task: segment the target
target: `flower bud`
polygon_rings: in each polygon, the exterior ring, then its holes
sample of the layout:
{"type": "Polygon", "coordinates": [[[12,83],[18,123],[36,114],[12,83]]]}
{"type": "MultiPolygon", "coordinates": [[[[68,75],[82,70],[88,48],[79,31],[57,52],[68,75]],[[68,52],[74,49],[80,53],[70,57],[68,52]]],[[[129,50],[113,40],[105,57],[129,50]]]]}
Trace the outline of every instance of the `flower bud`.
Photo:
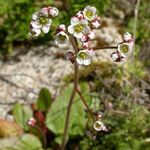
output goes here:
{"type": "Polygon", "coordinates": [[[74,53],[70,51],[69,50],[66,54],[66,59],[71,61],[72,64],[74,64],[75,60],[74,53]]]}
{"type": "Polygon", "coordinates": [[[28,125],[34,127],[36,123],[35,117],[34,119],[33,117],[28,120],[28,125]]]}

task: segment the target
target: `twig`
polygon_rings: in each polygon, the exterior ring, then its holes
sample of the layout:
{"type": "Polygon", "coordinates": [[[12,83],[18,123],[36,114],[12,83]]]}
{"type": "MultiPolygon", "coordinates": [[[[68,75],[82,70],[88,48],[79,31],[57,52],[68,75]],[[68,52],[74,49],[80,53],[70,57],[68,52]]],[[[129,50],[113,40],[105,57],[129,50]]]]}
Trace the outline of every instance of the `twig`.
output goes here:
{"type": "Polygon", "coordinates": [[[82,101],[86,107],[89,114],[90,114],[93,121],[94,123],[95,121],[95,120],[94,116],[92,112],[88,106],[84,98],[79,90],[80,89],[76,89],[76,91],[80,97],[82,101]]]}
{"type": "MultiPolygon", "coordinates": [[[[66,118],[64,132],[63,139],[61,147],[61,150],[64,150],[66,143],[67,135],[68,133],[69,121],[71,109],[73,102],[76,92],[77,86],[78,86],[79,74],[79,70],[78,65],[76,62],[74,65],[75,69],[74,67],[74,78],[75,76],[74,81],[74,87],[72,93],[70,97],[69,103],[68,105],[66,118]]],[[[75,38],[72,39],[72,44],[75,50],[75,54],[76,54],[78,53],[77,42],[75,38]]]]}

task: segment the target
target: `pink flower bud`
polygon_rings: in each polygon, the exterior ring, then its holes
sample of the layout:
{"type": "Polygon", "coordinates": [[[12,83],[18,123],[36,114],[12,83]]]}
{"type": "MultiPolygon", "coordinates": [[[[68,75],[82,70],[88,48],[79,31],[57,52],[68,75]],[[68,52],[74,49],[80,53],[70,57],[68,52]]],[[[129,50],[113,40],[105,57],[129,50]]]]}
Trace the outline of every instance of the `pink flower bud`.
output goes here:
{"type": "Polygon", "coordinates": [[[64,24],[60,24],[62,25],[59,25],[58,29],[61,31],[65,31],[66,30],[66,26],[64,24]]]}
{"type": "Polygon", "coordinates": [[[34,119],[33,117],[28,120],[28,125],[34,127],[36,123],[35,117],[34,119]]]}
{"type": "Polygon", "coordinates": [[[74,63],[75,61],[74,53],[70,51],[69,50],[66,54],[66,59],[71,61],[71,63],[74,63]]]}
{"type": "Polygon", "coordinates": [[[82,42],[87,42],[89,39],[90,38],[86,35],[83,35],[81,39],[82,42]]]}
{"type": "Polygon", "coordinates": [[[94,28],[98,28],[100,25],[99,21],[97,20],[96,20],[92,22],[92,24],[94,28]]]}
{"type": "Polygon", "coordinates": [[[84,19],[84,17],[82,11],[79,11],[76,15],[76,16],[79,20],[84,19]]]}
{"type": "Polygon", "coordinates": [[[92,30],[87,36],[88,36],[90,40],[93,40],[95,38],[95,34],[92,30]]]}
{"type": "Polygon", "coordinates": [[[111,59],[112,57],[113,61],[118,62],[123,62],[125,59],[126,58],[122,56],[120,52],[116,51],[118,52],[113,52],[111,55],[111,59]]]}
{"type": "Polygon", "coordinates": [[[134,41],[131,37],[131,39],[127,41],[132,47],[134,45],[134,41]]]}
{"type": "Polygon", "coordinates": [[[89,49],[90,47],[90,43],[88,42],[84,42],[82,45],[84,49],[89,49]]]}

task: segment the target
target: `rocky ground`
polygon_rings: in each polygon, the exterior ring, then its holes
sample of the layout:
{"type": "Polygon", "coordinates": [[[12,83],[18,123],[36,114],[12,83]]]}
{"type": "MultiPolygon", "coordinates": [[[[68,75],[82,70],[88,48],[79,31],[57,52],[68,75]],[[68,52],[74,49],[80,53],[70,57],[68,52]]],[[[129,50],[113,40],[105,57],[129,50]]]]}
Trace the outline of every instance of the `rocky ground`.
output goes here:
{"type": "MultiPolygon", "coordinates": [[[[45,46],[41,46],[30,48],[28,51],[26,47],[20,48],[16,48],[13,54],[13,59],[9,61],[4,63],[5,62],[0,61],[0,118],[12,119],[11,115],[8,114],[11,109],[12,105],[17,102],[25,104],[29,104],[36,100],[38,94],[41,87],[46,87],[50,90],[53,95],[57,95],[59,92],[63,84],[63,77],[72,72],[73,66],[70,62],[65,59],[65,52],[72,49],[70,45],[68,48],[63,49],[56,47],[52,42],[50,47],[45,46]],[[20,52],[24,52],[25,50],[25,54],[20,52]]],[[[94,46],[100,46],[109,45],[113,46],[120,42],[121,42],[121,36],[118,31],[117,27],[113,24],[112,20],[104,18],[103,21],[103,27],[99,30],[95,31],[97,40],[94,41],[94,46]]],[[[97,51],[93,61],[108,59],[110,60],[110,54],[114,51],[109,49],[104,51],[97,51]]]]}

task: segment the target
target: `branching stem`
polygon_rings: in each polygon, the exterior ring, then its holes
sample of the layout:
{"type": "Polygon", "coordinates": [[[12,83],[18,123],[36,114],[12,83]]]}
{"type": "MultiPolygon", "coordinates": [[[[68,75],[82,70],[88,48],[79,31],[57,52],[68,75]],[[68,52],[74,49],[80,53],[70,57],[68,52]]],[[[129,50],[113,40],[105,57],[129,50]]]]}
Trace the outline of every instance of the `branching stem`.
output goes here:
{"type": "Polygon", "coordinates": [[[88,106],[85,99],[79,90],[80,89],[76,89],[76,91],[80,97],[80,98],[86,107],[86,108],[90,115],[93,121],[95,122],[95,120],[94,116],[92,112],[88,106]]]}

